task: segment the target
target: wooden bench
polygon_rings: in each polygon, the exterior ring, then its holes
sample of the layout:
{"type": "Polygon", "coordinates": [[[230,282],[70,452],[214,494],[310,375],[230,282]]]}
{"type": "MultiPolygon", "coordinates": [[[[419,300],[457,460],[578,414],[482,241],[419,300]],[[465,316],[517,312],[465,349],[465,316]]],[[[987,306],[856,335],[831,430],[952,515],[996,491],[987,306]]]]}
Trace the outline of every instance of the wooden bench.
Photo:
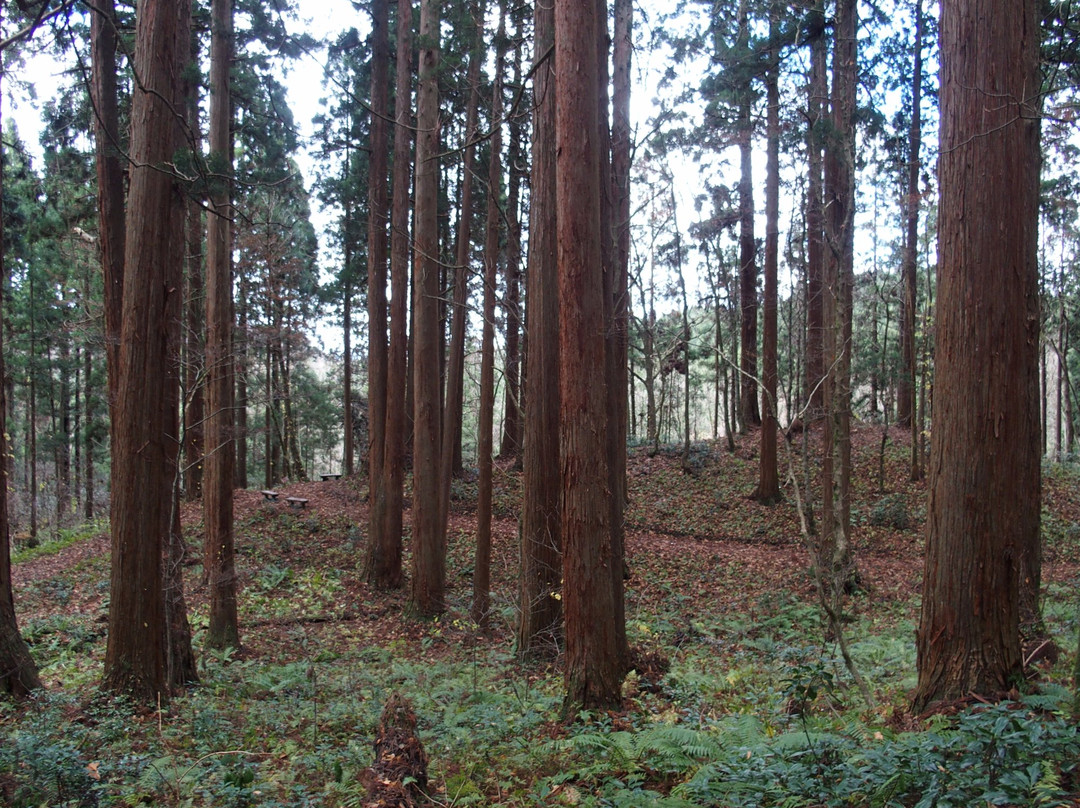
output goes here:
{"type": "Polygon", "coordinates": [[[305,498],[293,497],[287,497],[285,501],[287,502],[290,508],[297,509],[305,509],[309,500],[305,498]]]}
{"type": "Polygon", "coordinates": [[[343,476],[339,473],[325,473],[321,475],[322,481],[336,480],[343,476]]]}
{"type": "Polygon", "coordinates": [[[279,492],[271,490],[262,490],[260,492],[267,501],[277,501],[279,494],[279,492]]]}

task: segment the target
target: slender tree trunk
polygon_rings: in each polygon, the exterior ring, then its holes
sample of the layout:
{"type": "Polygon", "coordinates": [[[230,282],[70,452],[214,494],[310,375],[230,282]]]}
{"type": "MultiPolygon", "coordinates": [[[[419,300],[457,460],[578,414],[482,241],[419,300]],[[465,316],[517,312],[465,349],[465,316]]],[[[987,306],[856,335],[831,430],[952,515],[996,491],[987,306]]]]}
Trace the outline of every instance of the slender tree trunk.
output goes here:
{"type": "MultiPolygon", "coordinates": [[[[185,303],[184,356],[184,443],[183,482],[185,499],[191,503],[201,496],[203,475],[204,429],[205,311],[206,307],[203,272],[203,223],[202,200],[192,196],[186,200],[185,303]]],[[[199,107],[200,75],[185,77],[186,126],[201,149],[199,107]]],[[[198,64],[200,59],[199,37],[192,37],[191,58],[192,64],[198,64]]]]}
{"type": "MultiPolygon", "coordinates": [[[[387,494],[385,454],[387,443],[389,353],[387,300],[386,296],[388,253],[387,225],[390,217],[389,189],[387,184],[389,135],[387,120],[389,116],[389,70],[390,66],[389,11],[387,0],[375,0],[371,6],[372,27],[371,126],[369,168],[368,275],[368,408],[369,548],[383,546],[386,540],[382,533],[386,525],[387,494]]],[[[351,435],[347,435],[347,447],[351,450],[351,435]]],[[[352,429],[351,411],[347,429],[352,429]]],[[[351,392],[347,407],[352,407],[351,392]]],[[[345,346],[351,346],[347,335],[345,346]]]]}
{"type": "MultiPolygon", "coordinates": [[[[389,116],[389,71],[390,57],[388,0],[374,0],[371,10],[372,21],[371,132],[370,136],[367,305],[368,311],[368,358],[369,490],[376,499],[386,490],[376,483],[376,477],[381,475],[384,463],[388,356],[387,287],[389,196],[387,183],[389,135],[387,120],[389,116]]],[[[385,503],[371,502],[371,526],[376,525],[385,503]]]]}
{"type": "Polygon", "coordinates": [[[61,337],[59,349],[59,428],[57,438],[55,458],[56,493],[56,517],[52,533],[57,536],[57,531],[64,527],[72,512],[71,459],[72,432],[71,417],[71,356],[70,343],[65,337],[61,337]]]}
{"type": "Polygon", "coordinates": [[[384,467],[376,482],[386,487],[384,493],[375,498],[385,505],[381,523],[374,526],[368,543],[365,571],[368,582],[377,587],[387,589],[400,587],[402,580],[402,523],[404,471],[406,454],[407,318],[407,300],[409,292],[409,206],[411,150],[412,3],[399,0],[397,25],[396,84],[391,253],[391,298],[385,441],[383,455],[384,467]]]}
{"type": "MultiPolygon", "coordinates": [[[[352,319],[354,286],[353,279],[354,250],[353,245],[353,205],[351,194],[346,194],[343,203],[342,243],[343,259],[342,280],[343,292],[342,308],[343,322],[342,334],[343,340],[343,473],[350,477],[355,471],[355,434],[356,426],[353,415],[354,401],[353,386],[354,382],[353,359],[353,323],[352,319]]],[[[346,183],[352,169],[351,143],[346,139],[341,182],[346,183]]],[[[374,479],[370,473],[370,455],[369,451],[369,491],[373,493],[370,498],[369,516],[379,510],[376,501],[374,479]]],[[[376,93],[373,86],[372,97],[374,104],[376,93]]],[[[373,38],[377,26],[373,21],[373,38]]],[[[373,77],[377,70],[373,63],[373,77]]],[[[373,4],[373,15],[378,11],[373,4]]],[[[369,407],[369,425],[371,420],[369,407]]]]}
{"type": "Polygon", "coordinates": [[[918,450],[916,408],[915,324],[917,300],[917,259],[919,212],[919,178],[921,167],[921,113],[923,17],[921,0],[915,0],[915,25],[914,60],[912,84],[912,115],[909,134],[908,172],[905,205],[905,238],[903,268],[904,290],[901,325],[901,349],[903,368],[898,393],[898,424],[912,429],[910,463],[910,480],[915,481],[922,477],[922,465],[918,450]]]}
{"type": "Polygon", "coordinates": [[[502,214],[499,208],[502,169],[501,152],[502,147],[501,122],[503,115],[503,63],[506,55],[505,0],[500,0],[499,28],[496,37],[495,73],[490,117],[494,124],[490,144],[485,244],[484,251],[483,318],[481,352],[480,401],[477,452],[479,469],[476,548],[473,579],[472,618],[478,625],[487,627],[490,607],[490,575],[495,384],[494,373],[494,338],[497,272],[502,214]]]}
{"type": "Polygon", "coordinates": [[[238,308],[238,328],[233,331],[236,381],[236,400],[234,429],[236,450],[235,488],[243,489],[248,487],[248,384],[247,380],[248,362],[248,285],[246,279],[241,279],[239,286],[240,304],[238,308]]]}
{"type": "Polygon", "coordinates": [[[210,210],[207,222],[207,266],[206,321],[208,329],[206,352],[206,401],[207,405],[205,473],[203,503],[205,533],[204,564],[208,577],[210,605],[206,644],[212,648],[240,647],[237,607],[237,586],[234,550],[233,497],[235,476],[234,409],[233,303],[232,298],[231,175],[232,171],[230,131],[232,116],[229,72],[232,58],[233,13],[232,0],[212,0],[210,153],[225,170],[212,188],[210,210]]]}
{"type": "MultiPolygon", "coordinates": [[[[7,467],[10,450],[8,445],[6,385],[0,383],[0,458],[4,473],[0,475],[0,692],[22,698],[42,685],[37,669],[26,644],[19,631],[14,603],[10,554],[10,529],[8,495],[11,475],[7,467]]],[[[3,339],[4,326],[0,322],[0,380],[6,379],[3,339]]],[[[3,223],[0,219],[0,268],[5,266],[3,223]]],[[[0,319],[5,308],[3,297],[6,284],[0,282],[0,319]]],[[[3,173],[0,169],[0,194],[3,189],[3,173]]],[[[6,267],[0,271],[0,277],[7,277],[6,267]]],[[[0,64],[0,79],[5,74],[0,64]]]]}
{"type": "Polygon", "coordinates": [[[187,551],[187,547],[183,537],[180,516],[181,493],[177,474],[171,504],[171,517],[164,558],[163,577],[167,637],[166,642],[166,680],[174,691],[199,681],[195,656],[192,645],[192,637],[184,593],[184,582],[183,573],[187,551]]]}
{"type": "Polygon", "coordinates": [[[282,448],[288,458],[287,468],[291,469],[289,476],[296,481],[306,482],[309,478],[299,449],[299,439],[297,422],[294,413],[294,407],[291,391],[291,376],[292,362],[290,345],[286,342],[284,351],[281,355],[281,373],[283,397],[283,410],[284,438],[282,448]]]}
{"type": "MultiPolygon", "coordinates": [[[[97,431],[97,414],[95,403],[93,376],[93,351],[88,344],[83,351],[83,371],[82,375],[85,425],[82,437],[83,445],[82,460],[84,465],[83,482],[84,487],[83,516],[84,520],[89,521],[93,519],[95,514],[95,505],[94,501],[96,493],[94,464],[96,454],[94,450],[97,431]]],[[[84,281],[84,299],[90,300],[91,279],[89,270],[84,281]]],[[[2,368],[0,370],[0,381],[3,377],[2,368]]]]}
{"type": "MultiPolygon", "coordinates": [[[[355,424],[353,416],[354,397],[353,392],[354,379],[352,334],[353,328],[352,314],[354,293],[351,281],[347,276],[343,282],[342,317],[342,346],[343,390],[342,402],[343,410],[343,455],[342,462],[344,475],[351,476],[355,471],[355,424]]],[[[346,267],[350,266],[352,261],[351,250],[346,246],[343,260],[346,267]]],[[[369,405],[369,429],[371,422],[371,410],[369,405]]],[[[349,230],[349,225],[345,224],[345,230],[349,230]]],[[[346,203],[346,209],[352,206],[346,203]]],[[[369,347],[369,364],[371,356],[369,347]]],[[[371,386],[369,381],[369,398],[371,386]]],[[[344,274],[349,275],[347,268],[344,274]]]]}
{"type": "Polygon", "coordinates": [[[121,161],[121,147],[117,85],[116,51],[118,38],[114,0],[101,0],[91,18],[92,97],[95,109],[95,141],[98,190],[99,240],[104,286],[105,332],[108,379],[108,401],[111,413],[115,401],[119,369],[117,364],[120,346],[120,330],[124,269],[125,222],[124,170],[121,161]]]}
{"type": "Polygon", "coordinates": [[[824,561],[834,594],[852,589],[859,579],[850,548],[850,515],[851,445],[850,441],[851,399],[850,378],[852,339],[853,240],[855,147],[854,138],[854,115],[857,72],[856,51],[857,11],[856,0],[839,0],[834,44],[831,131],[825,154],[825,270],[824,307],[825,319],[824,348],[825,370],[824,399],[826,410],[822,468],[823,496],[824,561]]]}
{"type": "Polygon", "coordinates": [[[750,121],[750,105],[748,101],[740,107],[740,118],[746,128],[740,132],[740,160],[741,170],[739,186],[740,210],[740,291],[739,295],[741,316],[740,333],[740,397],[739,420],[743,430],[761,423],[757,400],[757,284],[756,241],[754,233],[754,217],[752,163],[752,125],[750,121]]]}
{"type": "Polygon", "coordinates": [[[422,615],[437,615],[445,609],[445,531],[441,520],[440,449],[440,350],[438,233],[439,153],[439,100],[438,96],[439,38],[439,5],[437,0],[421,0],[419,40],[420,50],[417,102],[417,133],[414,223],[415,230],[414,357],[413,518],[413,547],[412,606],[422,615]]]}
{"type": "MultiPolygon", "coordinates": [[[[763,417],[759,452],[759,479],[755,499],[764,504],[776,504],[781,498],[777,458],[778,423],[777,414],[777,368],[779,209],[779,50],[775,47],[770,51],[768,72],[766,78],[767,128],[766,209],[766,232],[764,262],[762,405],[761,409],[763,417]]],[[[778,8],[772,3],[769,10],[770,24],[770,38],[775,41],[778,34],[778,8]]]]}
{"type": "MultiPolygon", "coordinates": [[[[611,181],[612,203],[609,215],[613,252],[610,268],[612,279],[607,292],[612,310],[607,348],[608,356],[609,468],[612,515],[612,568],[616,642],[623,672],[629,669],[630,652],[625,630],[624,582],[625,576],[625,509],[628,501],[627,486],[627,433],[629,342],[630,175],[632,150],[630,112],[633,7],[631,0],[616,0],[614,5],[613,76],[611,151],[611,181]]],[[[602,0],[598,7],[601,39],[598,45],[601,75],[605,80],[601,87],[602,99],[606,91],[607,39],[607,2],[602,0]]],[[[602,103],[602,125],[606,125],[606,105],[602,103]]]]}
{"type": "MultiPolygon", "coordinates": [[[[806,208],[807,244],[807,274],[806,297],[807,314],[806,355],[806,402],[809,406],[805,422],[807,427],[819,418],[823,408],[823,383],[825,368],[823,355],[824,335],[824,260],[823,163],[822,146],[827,104],[827,45],[824,33],[820,33],[810,42],[810,75],[807,92],[808,127],[807,132],[808,176],[806,208]]],[[[820,31],[825,32],[824,0],[816,0],[813,5],[813,15],[821,20],[820,31]]]]}
{"type": "MultiPolygon", "coordinates": [[[[38,490],[37,461],[37,423],[38,417],[37,372],[36,327],[35,318],[32,312],[30,319],[29,352],[29,370],[27,426],[27,455],[28,471],[27,478],[29,490],[29,545],[34,548],[38,543],[38,490]]],[[[30,287],[31,312],[35,308],[34,282],[31,274],[30,287]]]]}
{"type": "MultiPolygon", "coordinates": [[[[509,139],[507,159],[509,182],[507,201],[506,289],[505,302],[506,317],[505,346],[506,354],[504,374],[506,394],[499,457],[519,457],[522,448],[521,351],[521,334],[522,320],[520,304],[521,251],[520,189],[523,172],[520,167],[525,130],[524,120],[521,115],[513,115],[509,122],[509,139]]],[[[516,51],[513,82],[516,87],[521,84],[521,60],[522,48],[518,47],[516,51]]],[[[523,38],[520,26],[516,37],[523,38]]]]}
{"type": "Polygon", "coordinates": [[[610,578],[613,590],[614,620],[619,667],[623,671],[628,669],[629,649],[625,635],[625,618],[623,607],[625,526],[623,515],[626,501],[625,460],[625,358],[620,345],[625,337],[625,318],[617,312],[621,292],[626,286],[616,265],[617,253],[615,226],[615,178],[612,170],[609,113],[609,48],[607,0],[597,0],[597,126],[599,134],[600,176],[600,218],[602,278],[602,299],[604,310],[607,407],[607,439],[611,544],[610,578]]]}
{"type": "Polygon", "coordinates": [[[918,686],[913,700],[916,710],[973,693],[995,698],[1022,682],[1020,631],[1026,608],[1037,608],[1037,602],[1024,603],[1023,588],[1038,593],[1038,559],[1041,492],[1038,383],[1039,293],[1037,252],[1039,167],[1039,3],[1032,0],[1019,4],[993,0],[945,0],[941,9],[940,233],[934,389],[926,557],[921,619],[917,637],[918,686]]]}
{"type": "Polygon", "coordinates": [[[690,385],[690,341],[689,300],[682,257],[682,247],[677,215],[677,202],[674,189],[674,180],[669,185],[671,212],[671,225],[674,232],[674,256],[677,286],[681,305],[681,326],[677,349],[681,355],[682,369],[685,381],[683,401],[683,446],[681,463],[684,474],[690,471],[691,426],[690,407],[691,390],[690,385]]]}
{"type": "Polygon", "coordinates": [[[1060,298],[1059,314],[1061,321],[1060,350],[1061,356],[1064,415],[1064,451],[1067,456],[1072,454],[1074,443],[1073,412],[1073,400],[1068,362],[1070,346],[1070,324],[1064,294],[1060,298]]]}
{"type": "Polygon", "coordinates": [[[114,484],[112,492],[112,566],[108,636],[103,686],[107,691],[132,694],[137,704],[150,705],[168,694],[165,666],[166,633],[161,556],[171,525],[170,505],[175,479],[179,424],[170,422],[179,395],[177,357],[169,353],[178,345],[178,304],[183,254],[183,198],[168,168],[182,142],[174,110],[182,108],[181,73],[189,53],[189,0],[143,0],[137,11],[135,60],[140,80],[133,93],[129,206],[126,224],[125,265],[134,269],[124,287],[115,425],[114,484]]]}
{"type": "MultiPolygon", "coordinates": [[[[742,430],[761,425],[761,417],[758,406],[758,362],[757,330],[758,314],[757,283],[758,275],[756,251],[752,156],[753,124],[751,116],[751,95],[750,78],[738,88],[737,134],[740,156],[739,207],[740,279],[739,295],[741,316],[740,333],[740,396],[739,419],[742,430]]],[[[748,52],[749,26],[747,0],[741,0],[739,6],[737,46],[742,52],[748,52]]]]}
{"type": "Polygon", "coordinates": [[[596,368],[605,367],[605,336],[595,325],[604,318],[601,194],[604,175],[591,167],[601,167],[597,68],[601,2],[581,3],[570,0],[555,0],[555,59],[559,92],[556,99],[558,236],[560,333],[560,462],[562,483],[563,601],[566,613],[565,713],[574,714],[580,708],[607,707],[620,703],[622,674],[612,586],[596,585],[610,578],[612,569],[607,424],[607,384],[597,383],[596,368]]]}
{"type": "Polygon", "coordinates": [[[485,56],[483,45],[483,27],[486,3],[480,0],[469,4],[471,20],[474,32],[466,82],[470,88],[466,117],[461,186],[461,197],[455,254],[450,343],[448,359],[445,409],[442,426],[440,515],[441,531],[445,533],[449,512],[451,478],[461,472],[461,451],[467,302],[470,273],[469,262],[472,242],[473,190],[475,167],[475,141],[478,123],[480,68],[485,56]]]}
{"type": "Polygon", "coordinates": [[[521,527],[520,614],[517,637],[519,655],[556,654],[562,630],[561,571],[562,545],[560,511],[559,435],[559,310],[558,306],[555,106],[556,98],[555,67],[551,54],[555,28],[554,5],[546,3],[534,4],[534,103],[529,244],[526,299],[528,332],[523,459],[524,500],[521,527]]]}

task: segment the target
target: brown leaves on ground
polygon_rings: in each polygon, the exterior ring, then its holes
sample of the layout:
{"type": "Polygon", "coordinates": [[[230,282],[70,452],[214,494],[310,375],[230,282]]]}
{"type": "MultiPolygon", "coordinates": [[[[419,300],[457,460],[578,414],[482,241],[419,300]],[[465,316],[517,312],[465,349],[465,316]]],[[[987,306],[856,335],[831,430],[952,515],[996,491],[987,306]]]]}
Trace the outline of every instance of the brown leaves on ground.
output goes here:
{"type": "Polygon", "coordinates": [[[391,694],[381,714],[374,745],[375,761],[364,775],[368,790],[367,808],[412,808],[422,802],[427,788],[427,756],[416,733],[417,718],[410,702],[396,692],[391,694]]]}
{"type": "MultiPolygon", "coordinates": [[[[396,645],[414,660],[433,660],[481,645],[510,645],[516,596],[521,475],[510,460],[496,464],[492,560],[493,621],[487,633],[478,632],[468,618],[475,529],[475,480],[455,480],[447,546],[448,616],[433,624],[407,617],[409,548],[406,540],[404,589],[387,593],[369,588],[360,570],[367,529],[366,481],[361,477],[280,485],[278,502],[267,501],[258,491],[237,490],[234,498],[242,639],[248,660],[266,656],[279,664],[308,658],[313,647],[332,654],[358,647],[396,645]],[[308,499],[306,509],[290,509],[283,499],[288,496],[308,499]],[[283,575],[279,584],[267,572],[275,569],[283,575]]],[[[732,616],[754,623],[763,599],[781,592],[811,604],[816,601],[807,551],[802,540],[785,450],[780,449],[784,503],[764,507],[750,498],[758,478],[757,451],[760,432],[739,437],[734,454],[722,442],[695,445],[691,458],[692,473],[684,472],[681,451],[633,449],[628,463],[627,557],[630,573],[626,588],[628,616],[666,613],[676,634],[698,639],[698,615],[732,616]]],[[[853,432],[853,547],[865,591],[852,601],[851,611],[873,614],[875,620],[916,619],[914,597],[921,589],[926,483],[908,481],[909,434],[901,429],[861,425],[853,432]]],[[[108,536],[102,535],[53,555],[16,565],[14,577],[20,620],[64,613],[89,616],[101,613],[106,595],[108,536]]],[[[1071,477],[1050,471],[1043,486],[1048,512],[1064,526],[1080,525],[1080,508],[1071,477]]],[[[1078,571],[1080,540],[1048,545],[1043,572],[1044,582],[1070,581],[1078,571]]],[[[790,463],[805,494],[817,490],[819,430],[811,430],[790,463]]],[[[201,550],[201,503],[184,503],[181,517],[193,560],[201,550]]],[[[187,569],[188,608],[198,610],[208,598],[195,566],[187,569]]],[[[643,683],[653,681],[660,669],[646,658],[638,672],[643,683]]],[[[406,532],[412,515],[405,513],[406,532]]]]}

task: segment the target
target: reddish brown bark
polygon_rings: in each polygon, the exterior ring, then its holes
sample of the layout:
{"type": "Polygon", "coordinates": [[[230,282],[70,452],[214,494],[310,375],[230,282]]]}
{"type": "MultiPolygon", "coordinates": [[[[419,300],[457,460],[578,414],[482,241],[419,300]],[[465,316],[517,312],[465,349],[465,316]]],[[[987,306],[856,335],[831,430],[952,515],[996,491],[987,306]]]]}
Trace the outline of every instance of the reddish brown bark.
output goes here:
{"type": "Polygon", "coordinates": [[[1022,681],[1020,642],[1020,590],[1029,574],[1037,579],[1041,491],[1038,356],[1040,318],[1037,261],[1039,157],[1038,93],[1039,4],[1033,0],[1019,4],[995,0],[946,0],[941,7],[940,223],[934,397],[925,570],[921,619],[917,639],[918,685],[914,699],[916,709],[972,693],[999,695],[1022,681]]]}
{"type": "Polygon", "coordinates": [[[396,86],[391,253],[391,294],[388,363],[384,468],[377,480],[386,490],[376,498],[384,504],[383,518],[369,537],[365,567],[366,579],[378,588],[399,588],[402,581],[402,524],[404,474],[406,451],[407,372],[409,269],[409,206],[411,153],[412,3],[399,2],[397,23],[396,86]]]}
{"type": "Polygon", "coordinates": [[[180,515],[180,493],[178,479],[172,501],[170,526],[165,552],[163,574],[167,634],[166,643],[166,680],[174,691],[199,681],[194,651],[191,644],[192,634],[186,605],[183,576],[187,552],[187,546],[183,536],[180,515]]]}
{"type": "MultiPolygon", "coordinates": [[[[522,414],[523,410],[521,369],[522,344],[521,333],[522,323],[520,294],[521,276],[521,245],[520,190],[524,172],[520,169],[525,131],[523,115],[512,115],[509,124],[509,139],[507,161],[509,180],[506,209],[507,225],[505,310],[506,314],[505,341],[506,358],[504,370],[505,392],[504,414],[499,453],[500,458],[520,456],[522,447],[522,414]]],[[[514,86],[520,86],[522,49],[517,47],[513,78],[514,86]]],[[[520,22],[516,36],[520,36],[524,22],[520,22]]]]}
{"type": "Polygon", "coordinates": [[[602,4],[555,0],[555,59],[559,92],[556,100],[558,245],[560,396],[561,523],[563,542],[563,596],[566,638],[566,712],[618,704],[623,673],[619,651],[613,586],[597,583],[611,580],[613,563],[609,485],[607,421],[607,383],[597,383],[596,369],[605,367],[605,334],[596,324],[604,322],[602,186],[599,121],[598,44],[602,4]]]}
{"type": "Polygon", "coordinates": [[[556,250],[557,223],[555,153],[555,74],[551,50],[554,40],[554,10],[552,4],[538,3],[534,6],[535,65],[529,248],[526,297],[528,336],[523,454],[523,480],[524,496],[521,533],[520,616],[517,635],[519,654],[556,653],[562,628],[561,577],[561,538],[558,423],[559,415],[559,361],[558,344],[559,322],[556,250]]]}
{"type": "Polygon", "coordinates": [[[501,124],[503,113],[503,65],[506,49],[505,0],[501,0],[499,29],[496,38],[495,75],[491,108],[491,120],[495,122],[490,142],[485,244],[484,249],[483,319],[481,349],[480,403],[477,450],[479,467],[476,547],[473,580],[472,618],[479,626],[487,626],[490,604],[490,574],[495,398],[494,357],[494,341],[496,290],[502,213],[499,208],[502,169],[501,152],[502,147],[501,124]]]}
{"type": "MultiPolygon", "coordinates": [[[[628,299],[630,190],[630,89],[632,3],[627,0],[616,0],[613,63],[613,127],[607,143],[610,153],[610,177],[605,184],[609,205],[602,204],[603,223],[609,255],[605,260],[605,304],[607,311],[608,437],[612,543],[612,576],[616,639],[621,666],[628,669],[630,652],[625,632],[624,594],[626,486],[629,370],[628,347],[629,303],[628,299]]],[[[607,128],[607,76],[608,48],[606,0],[600,0],[598,7],[599,31],[598,50],[601,100],[600,119],[601,131],[607,128]]]]}
{"type": "MultiPolygon", "coordinates": [[[[744,71],[746,78],[738,88],[737,135],[740,157],[740,177],[738,185],[739,209],[739,289],[740,323],[739,423],[742,430],[761,425],[761,417],[758,405],[758,353],[757,334],[758,312],[757,286],[758,276],[755,225],[752,150],[753,130],[750,76],[749,71],[744,71]]],[[[747,0],[741,0],[738,15],[737,48],[743,53],[748,53],[749,27],[747,0]]]]}
{"type": "Polygon", "coordinates": [[[473,194],[475,167],[475,146],[479,104],[480,66],[485,57],[482,41],[485,2],[470,4],[474,35],[466,81],[470,89],[466,114],[461,185],[461,198],[456,242],[449,353],[447,359],[445,407],[442,426],[441,469],[441,530],[445,532],[448,518],[451,480],[454,475],[461,472],[461,442],[463,402],[467,301],[470,275],[469,262],[472,240],[473,194]]]}
{"type": "Polygon", "coordinates": [[[230,127],[232,118],[229,74],[232,52],[232,0],[212,0],[210,151],[219,165],[226,166],[226,176],[216,178],[211,195],[211,203],[207,223],[207,274],[206,319],[208,329],[206,355],[207,386],[206,455],[203,502],[205,534],[204,561],[208,576],[210,600],[209,623],[206,642],[210,648],[239,647],[233,519],[233,488],[235,472],[234,411],[234,359],[232,351],[233,308],[232,304],[231,219],[233,212],[230,189],[231,159],[230,127]]]}
{"type": "MultiPolygon", "coordinates": [[[[775,48],[770,54],[770,62],[766,79],[767,120],[766,124],[767,156],[765,199],[766,227],[764,262],[762,389],[761,396],[762,428],[760,437],[759,476],[756,498],[764,504],[776,504],[781,498],[777,460],[778,423],[777,418],[777,370],[779,195],[779,52],[775,48]]],[[[770,7],[770,38],[775,39],[777,35],[777,9],[770,7]]]]}
{"type": "MultiPolygon", "coordinates": [[[[387,122],[389,115],[389,68],[390,64],[389,9],[387,0],[374,0],[371,7],[372,29],[371,126],[369,169],[368,269],[367,288],[368,326],[368,407],[369,535],[377,538],[385,522],[386,506],[386,486],[383,480],[387,410],[388,340],[387,299],[386,295],[388,252],[389,191],[387,182],[389,134],[387,122]]],[[[351,310],[352,278],[346,277],[346,312],[351,310]]],[[[351,411],[351,378],[347,377],[346,392],[348,396],[347,412],[351,411]]],[[[345,345],[351,349],[348,329],[345,345]]],[[[351,431],[351,419],[347,433],[351,431]]]]}
{"type": "Polygon", "coordinates": [[[110,409],[115,402],[124,269],[125,224],[124,217],[124,174],[122,162],[117,89],[117,70],[116,61],[117,35],[114,0],[102,0],[97,6],[98,11],[91,16],[92,97],[95,109],[95,138],[101,259],[104,280],[105,324],[109,398],[110,409]]]}
{"type": "Polygon", "coordinates": [[[115,412],[112,505],[112,562],[108,637],[103,689],[131,694],[138,703],[148,705],[169,694],[165,679],[165,623],[162,584],[162,550],[171,525],[171,508],[177,456],[178,357],[173,353],[178,343],[178,323],[183,253],[183,201],[178,184],[168,167],[182,141],[174,110],[182,108],[181,73],[189,52],[189,1],[143,0],[137,11],[135,62],[141,81],[133,90],[130,185],[124,257],[131,272],[124,285],[118,384],[115,412]]]}
{"type": "MultiPolygon", "coordinates": [[[[806,289],[807,313],[805,403],[809,410],[804,422],[811,423],[819,419],[823,406],[823,382],[825,369],[823,355],[824,325],[824,248],[822,196],[823,192],[823,158],[822,151],[824,112],[827,102],[826,38],[821,32],[810,42],[810,74],[807,92],[807,126],[808,176],[806,210],[807,244],[806,289]]],[[[813,7],[813,14],[821,19],[824,31],[824,0],[818,0],[813,7]]]]}
{"type": "Polygon", "coordinates": [[[922,478],[922,461],[918,437],[921,425],[915,415],[917,410],[916,399],[915,327],[917,292],[917,261],[920,200],[919,190],[921,130],[922,51],[923,19],[921,0],[915,0],[915,33],[912,87],[912,116],[909,131],[907,184],[904,204],[905,236],[902,271],[904,291],[901,313],[901,331],[900,335],[902,362],[900,381],[897,392],[898,402],[898,424],[912,429],[910,463],[910,478],[914,481],[922,478]]]}
{"type": "MultiPolygon", "coordinates": [[[[190,501],[198,500],[202,492],[205,409],[204,403],[205,335],[205,293],[203,271],[203,211],[201,198],[190,197],[186,204],[186,253],[184,353],[184,451],[183,482],[185,500],[190,501]]],[[[187,127],[201,150],[199,114],[199,81],[189,74],[185,83],[187,127]]],[[[192,61],[197,63],[199,59],[199,37],[192,36],[192,61]]]]}
{"type": "Polygon", "coordinates": [[[369,466],[375,475],[381,472],[383,459],[386,403],[387,343],[387,302],[386,293],[388,250],[387,227],[389,208],[387,178],[388,162],[389,66],[388,7],[387,0],[375,0],[372,5],[371,145],[369,174],[368,269],[367,297],[369,326],[368,364],[369,466]]]}
{"type": "Polygon", "coordinates": [[[417,99],[417,131],[414,222],[416,251],[414,261],[415,285],[413,301],[414,323],[414,364],[413,502],[412,605],[422,615],[437,615],[445,609],[445,532],[441,524],[440,447],[440,321],[439,317],[440,271],[438,260],[438,201],[439,105],[438,100],[439,32],[439,13],[437,0],[422,0],[419,31],[420,53],[417,99]]]}

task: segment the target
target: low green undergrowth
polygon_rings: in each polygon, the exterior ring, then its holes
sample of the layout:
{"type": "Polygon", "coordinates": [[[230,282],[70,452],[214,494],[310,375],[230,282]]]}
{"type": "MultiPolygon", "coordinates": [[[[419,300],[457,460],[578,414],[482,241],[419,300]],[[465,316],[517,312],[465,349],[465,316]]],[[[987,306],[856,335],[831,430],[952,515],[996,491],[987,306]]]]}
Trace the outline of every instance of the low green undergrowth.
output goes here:
{"type": "Polygon", "coordinates": [[[1066,797],[1080,784],[1080,738],[1076,725],[1046,708],[1058,705],[1061,692],[1019,701],[977,707],[947,718],[936,718],[920,731],[901,732],[835,719],[792,722],[780,733],[751,714],[734,714],[693,726],[658,723],[635,730],[616,730],[595,724],[553,745],[573,762],[565,770],[540,782],[533,794],[537,800],[596,806],[723,806],[800,808],[858,806],[929,808],[972,805],[1066,806],[1066,797]]]}

